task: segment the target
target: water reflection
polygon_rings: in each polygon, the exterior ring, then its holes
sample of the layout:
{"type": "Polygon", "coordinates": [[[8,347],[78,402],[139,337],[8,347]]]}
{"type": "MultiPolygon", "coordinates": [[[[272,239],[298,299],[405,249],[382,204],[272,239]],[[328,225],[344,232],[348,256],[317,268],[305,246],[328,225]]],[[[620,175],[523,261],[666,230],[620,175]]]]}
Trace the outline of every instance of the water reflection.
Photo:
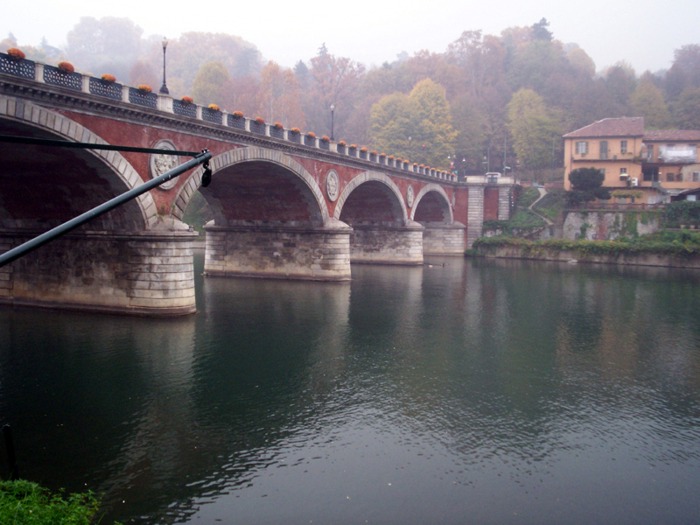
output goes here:
{"type": "Polygon", "coordinates": [[[700,307],[700,279],[697,273],[437,258],[423,267],[354,267],[352,283],[332,284],[210,279],[198,283],[198,315],[185,319],[160,321],[25,310],[0,310],[0,418],[16,427],[24,476],[76,490],[84,483],[104,493],[107,518],[132,523],[281,523],[321,522],[438,523],[493,522],[640,523],[691,522],[700,512],[694,489],[700,480],[700,325],[694,320],[700,307]]]}

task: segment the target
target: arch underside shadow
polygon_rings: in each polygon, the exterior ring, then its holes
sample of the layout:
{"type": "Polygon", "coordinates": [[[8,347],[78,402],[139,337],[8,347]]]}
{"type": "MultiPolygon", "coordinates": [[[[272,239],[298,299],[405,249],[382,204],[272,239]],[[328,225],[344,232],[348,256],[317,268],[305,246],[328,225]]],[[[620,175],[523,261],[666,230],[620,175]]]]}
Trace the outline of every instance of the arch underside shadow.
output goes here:
{"type": "MultiPolygon", "coordinates": [[[[18,305],[156,316],[184,315],[195,311],[194,277],[192,251],[193,234],[185,231],[171,231],[171,222],[160,220],[152,194],[146,192],[106,213],[94,217],[84,225],[0,268],[0,303],[18,305]]],[[[143,184],[142,178],[118,151],[0,143],[0,244],[4,251],[27,241],[143,184]]],[[[0,102],[0,134],[85,143],[106,144],[99,136],[65,116],[25,101],[4,97],[0,102]]]]}
{"type": "MultiPolygon", "coordinates": [[[[349,246],[350,228],[329,216],[325,202],[318,184],[302,166],[288,156],[256,147],[248,147],[229,151],[212,159],[213,176],[211,185],[199,189],[211,208],[214,218],[206,227],[205,274],[213,276],[237,276],[310,280],[341,281],[350,279],[349,246]]],[[[183,201],[201,181],[201,174],[195,172],[178,198],[178,210],[183,201]]]]}
{"type": "Polygon", "coordinates": [[[464,225],[454,221],[453,208],[445,191],[440,185],[430,184],[423,187],[416,197],[416,202],[412,210],[412,219],[424,226],[423,237],[423,251],[425,255],[448,255],[463,256],[466,248],[465,239],[465,233],[466,229],[464,225]]]}
{"type": "MultiPolygon", "coordinates": [[[[119,152],[111,151],[51,147],[41,145],[0,143],[0,224],[9,228],[45,229],[69,220],[143,183],[141,177],[119,152]]],[[[0,134],[4,135],[101,144],[107,144],[100,137],[86,128],[64,116],[25,101],[20,102],[8,99],[8,103],[0,105],[0,134]]],[[[103,215],[94,219],[85,227],[95,230],[143,231],[157,225],[157,211],[152,196],[146,193],[103,215]]]]}
{"type": "Polygon", "coordinates": [[[399,189],[390,177],[382,173],[368,171],[352,179],[343,190],[338,200],[333,217],[350,225],[373,224],[379,225],[406,226],[408,217],[407,210],[399,189]]]}
{"type": "Polygon", "coordinates": [[[199,190],[210,207],[217,226],[228,226],[238,224],[282,224],[292,226],[320,227],[328,223],[329,217],[322,193],[312,176],[297,162],[282,153],[253,146],[228,151],[212,158],[210,164],[213,173],[211,186],[201,187],[202,168],[196,169],[183,186],[175,200],[173,215],[180,220],[194,193],[199,190]]]}
{"type": "Polygon", "coordinates": [[[452,207],[445,191],[441,186],[434,184],[429,184],[422,188],[420,192],[416,195],[415,203],[411,212],[411,219],[423,224],[452,224],[454,220],[452,207]]]}
{"type": "Polygon", "coordinates": [[[334,216],[354,229],[351,238],[351,261],[355,263],[380,264],[408,264],[413,265],[422,264],[422,226],[408,219],[406,206],[397,185],[386,174],[375,172],[365,172],[351,181],[344,189],[339,199],[334,216]]]}

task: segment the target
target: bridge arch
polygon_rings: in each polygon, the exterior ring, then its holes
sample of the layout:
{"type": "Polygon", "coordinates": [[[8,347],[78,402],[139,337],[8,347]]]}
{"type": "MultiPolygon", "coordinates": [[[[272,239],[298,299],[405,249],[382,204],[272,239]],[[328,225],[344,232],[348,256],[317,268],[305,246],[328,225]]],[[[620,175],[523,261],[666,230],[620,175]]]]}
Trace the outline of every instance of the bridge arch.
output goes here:
{"type": "MultiPolygon", "coordinates": [[[[58,153],[42,146],[23,145],[21,151],[16,148],[12,150],[12,159],[4,159],[5,172],[13,185],[29,185],[30,189],[10,188],[4,183],[6,191],[17,191],[17,195],[33,195],[47,215],[46,221],[58,223],[65,221],[124,192],[139,186],[144,182],[134,167],[118,151],[92,150],[63,150],[58,153]],[[69,164],[74,167],[74,171],[57,172],[55,166],[69,164]]],[[[108,144],[99,135],[66,116],[24,100],[0,95],[0,134],[17,135],[18,122],[27,131],[29,136],[37,138],[64,139],[69,141],[100,144],[108,144]]],[[[144,193],[130,202],[97,219],[92,225],[106,229],[136,230],[153,228],[158,222],[157,207],[153,198],[149,193],[144,193]]],[[[3,209],[3,215],[13,213],[3,209]]]]}
{"type": "Polygon", "coordinates": [[[435,184],[428,184],[421,189],[416,196],[414,205],[411,211],[411,219],[421,223],[431,222],[430,223],[452,224],[454,221],[453,210],[448,195],[442,186],[435,184]]]}
{"type": "MultiPolygon", "coordinates": [[[[398,222],[405,227],[408,221],[408,212],[399,188],[387,174],[373,171],[367,171],[352,179],[343,190],[338,199],[334,214],[335,219],[345,221],[363,220],[363,215],[357,210],[362,203],[358,202],[358,191],[362,188],[367,188],[367,194],[359,197],[366,198],[371,193],[383,199],[385,206],[383,211],[390,214],[383,216],[375,215],[382,210],[375,206],[374,215],[365,215],[365,220],[372,220],[376,222],[398,222]]],[[[365,209],[368,213],[370,210],[365,209]]]]}
{"type": "Polygon", "coordinates": [[[185,210],[195,192],[200,191],[211,207],[217,225],[224,226],[233,221],[256,220],[254,215],[245,215],[245,211],[233,210],[232,206],[242,204],[234,192],[248,191],[251,199],[258,199],[250,204],[254,207],[263,205],[263,199],[267,205],[276,204],[279,213],[287,213],[286,217],[277,217],[287,222],[300,221],[319,226],[327,225],[330,219],[327,207],[320,187],[308,171],[299,163],[292,158],[280,152],[256,146],[248,146],[229,150],[213,157],[210,161],[212,172],[212,185],[203,189],[201,185],[203,167],[196,169],[180,190],[174,202],[173,215],[181,220],[185,210]],[[239,181],[238,185],[217,185],[217,177],[236,177],[239,181]],[[256,177],[254,181],[255,189],[245,186],[245,177],[256,177]],[[295,198],[299,200],[298,204],[304,209],[291,210],[295,198]],[[278,183],[279,179],[288,179],[286,187],[278,183]]]}

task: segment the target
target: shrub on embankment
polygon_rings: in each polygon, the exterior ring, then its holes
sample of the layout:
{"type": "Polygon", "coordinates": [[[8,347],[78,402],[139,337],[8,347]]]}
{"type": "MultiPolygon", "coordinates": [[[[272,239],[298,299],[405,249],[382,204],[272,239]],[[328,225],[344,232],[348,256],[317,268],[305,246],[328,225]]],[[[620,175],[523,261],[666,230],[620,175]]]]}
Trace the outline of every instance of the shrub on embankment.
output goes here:
{"type": "Polygon", "coordinates": [[[696,228],[700,228],[700,201],[684,201],[671,202],[664,207],[664,225],[668,228],[682,228],[687,227],[696,228]]]}
{"type": "Polygon", "coordinates": [[[58,525],[62,524],[81,525],[88,525],[92,523],[98,513],[99,501],[92,492],[68,494],[61,493],[52,493],[47,489],[33,482],[22,480],[14,481],[0,481],[0,522],[4,525],[58,525]]]}
{"type": "Polygon", "coordinates": [[[599,241],[552,239],[540,241],[530,241],[525,239],[504,236],[476,239],[470,254],[477,256],[568,261],[573,260],[585,262],[636,264],[644,265],[663,266],[700,267],[700,231],[670,232],[666,231],[647,236],[611,241],[599,241]]]}

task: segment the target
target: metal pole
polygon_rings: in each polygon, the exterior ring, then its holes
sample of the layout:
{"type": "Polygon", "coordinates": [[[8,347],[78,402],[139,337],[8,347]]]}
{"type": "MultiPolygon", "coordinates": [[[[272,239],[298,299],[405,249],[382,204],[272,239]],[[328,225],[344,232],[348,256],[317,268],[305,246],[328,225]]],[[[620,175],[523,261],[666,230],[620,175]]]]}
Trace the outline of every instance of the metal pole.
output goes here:
{"type": "Polygon", "coordinates": [[[168,42],[167,38],[163,38],[162,46],[163,50],[163,83],[160,89],[160,94],[170,94],[166,84],[166,51],[168,42]]]}
{"type": "Polygon", "coordinates": [[[331,133],[330,140],[334,142],[334,115],[335,105],[331,104],[330,108],[331,112],[331,133]]]}
{"type": "MultiPolygon", "coordinates": [[[[136,197],[200,164],[207,162],[213,156],[207,149],[193,159],[167,172],[100,205],[4,253],[0,257],[0,268],[39,247],[99,216],[104,214],[136,197]]],[[[207,185],[211,174],[207,164],[205,167],[205,173],[203,177],[203,185],[207,185]]]]}
{"type": "Polygon", "coordinates": [[[163,154],[175,156],[183,156],[196,157],[202,153],[198,151],[172,150],[161,148],[152,148],[134,147],[117,145],[80,142],[71,142],[66,140],[44,139],[20,136],[10,136],[0,135],[0,142],[19,144],[30,144],[51,147],[59,147],[73,149],[86,149],[125,152],[163,154]]]}

